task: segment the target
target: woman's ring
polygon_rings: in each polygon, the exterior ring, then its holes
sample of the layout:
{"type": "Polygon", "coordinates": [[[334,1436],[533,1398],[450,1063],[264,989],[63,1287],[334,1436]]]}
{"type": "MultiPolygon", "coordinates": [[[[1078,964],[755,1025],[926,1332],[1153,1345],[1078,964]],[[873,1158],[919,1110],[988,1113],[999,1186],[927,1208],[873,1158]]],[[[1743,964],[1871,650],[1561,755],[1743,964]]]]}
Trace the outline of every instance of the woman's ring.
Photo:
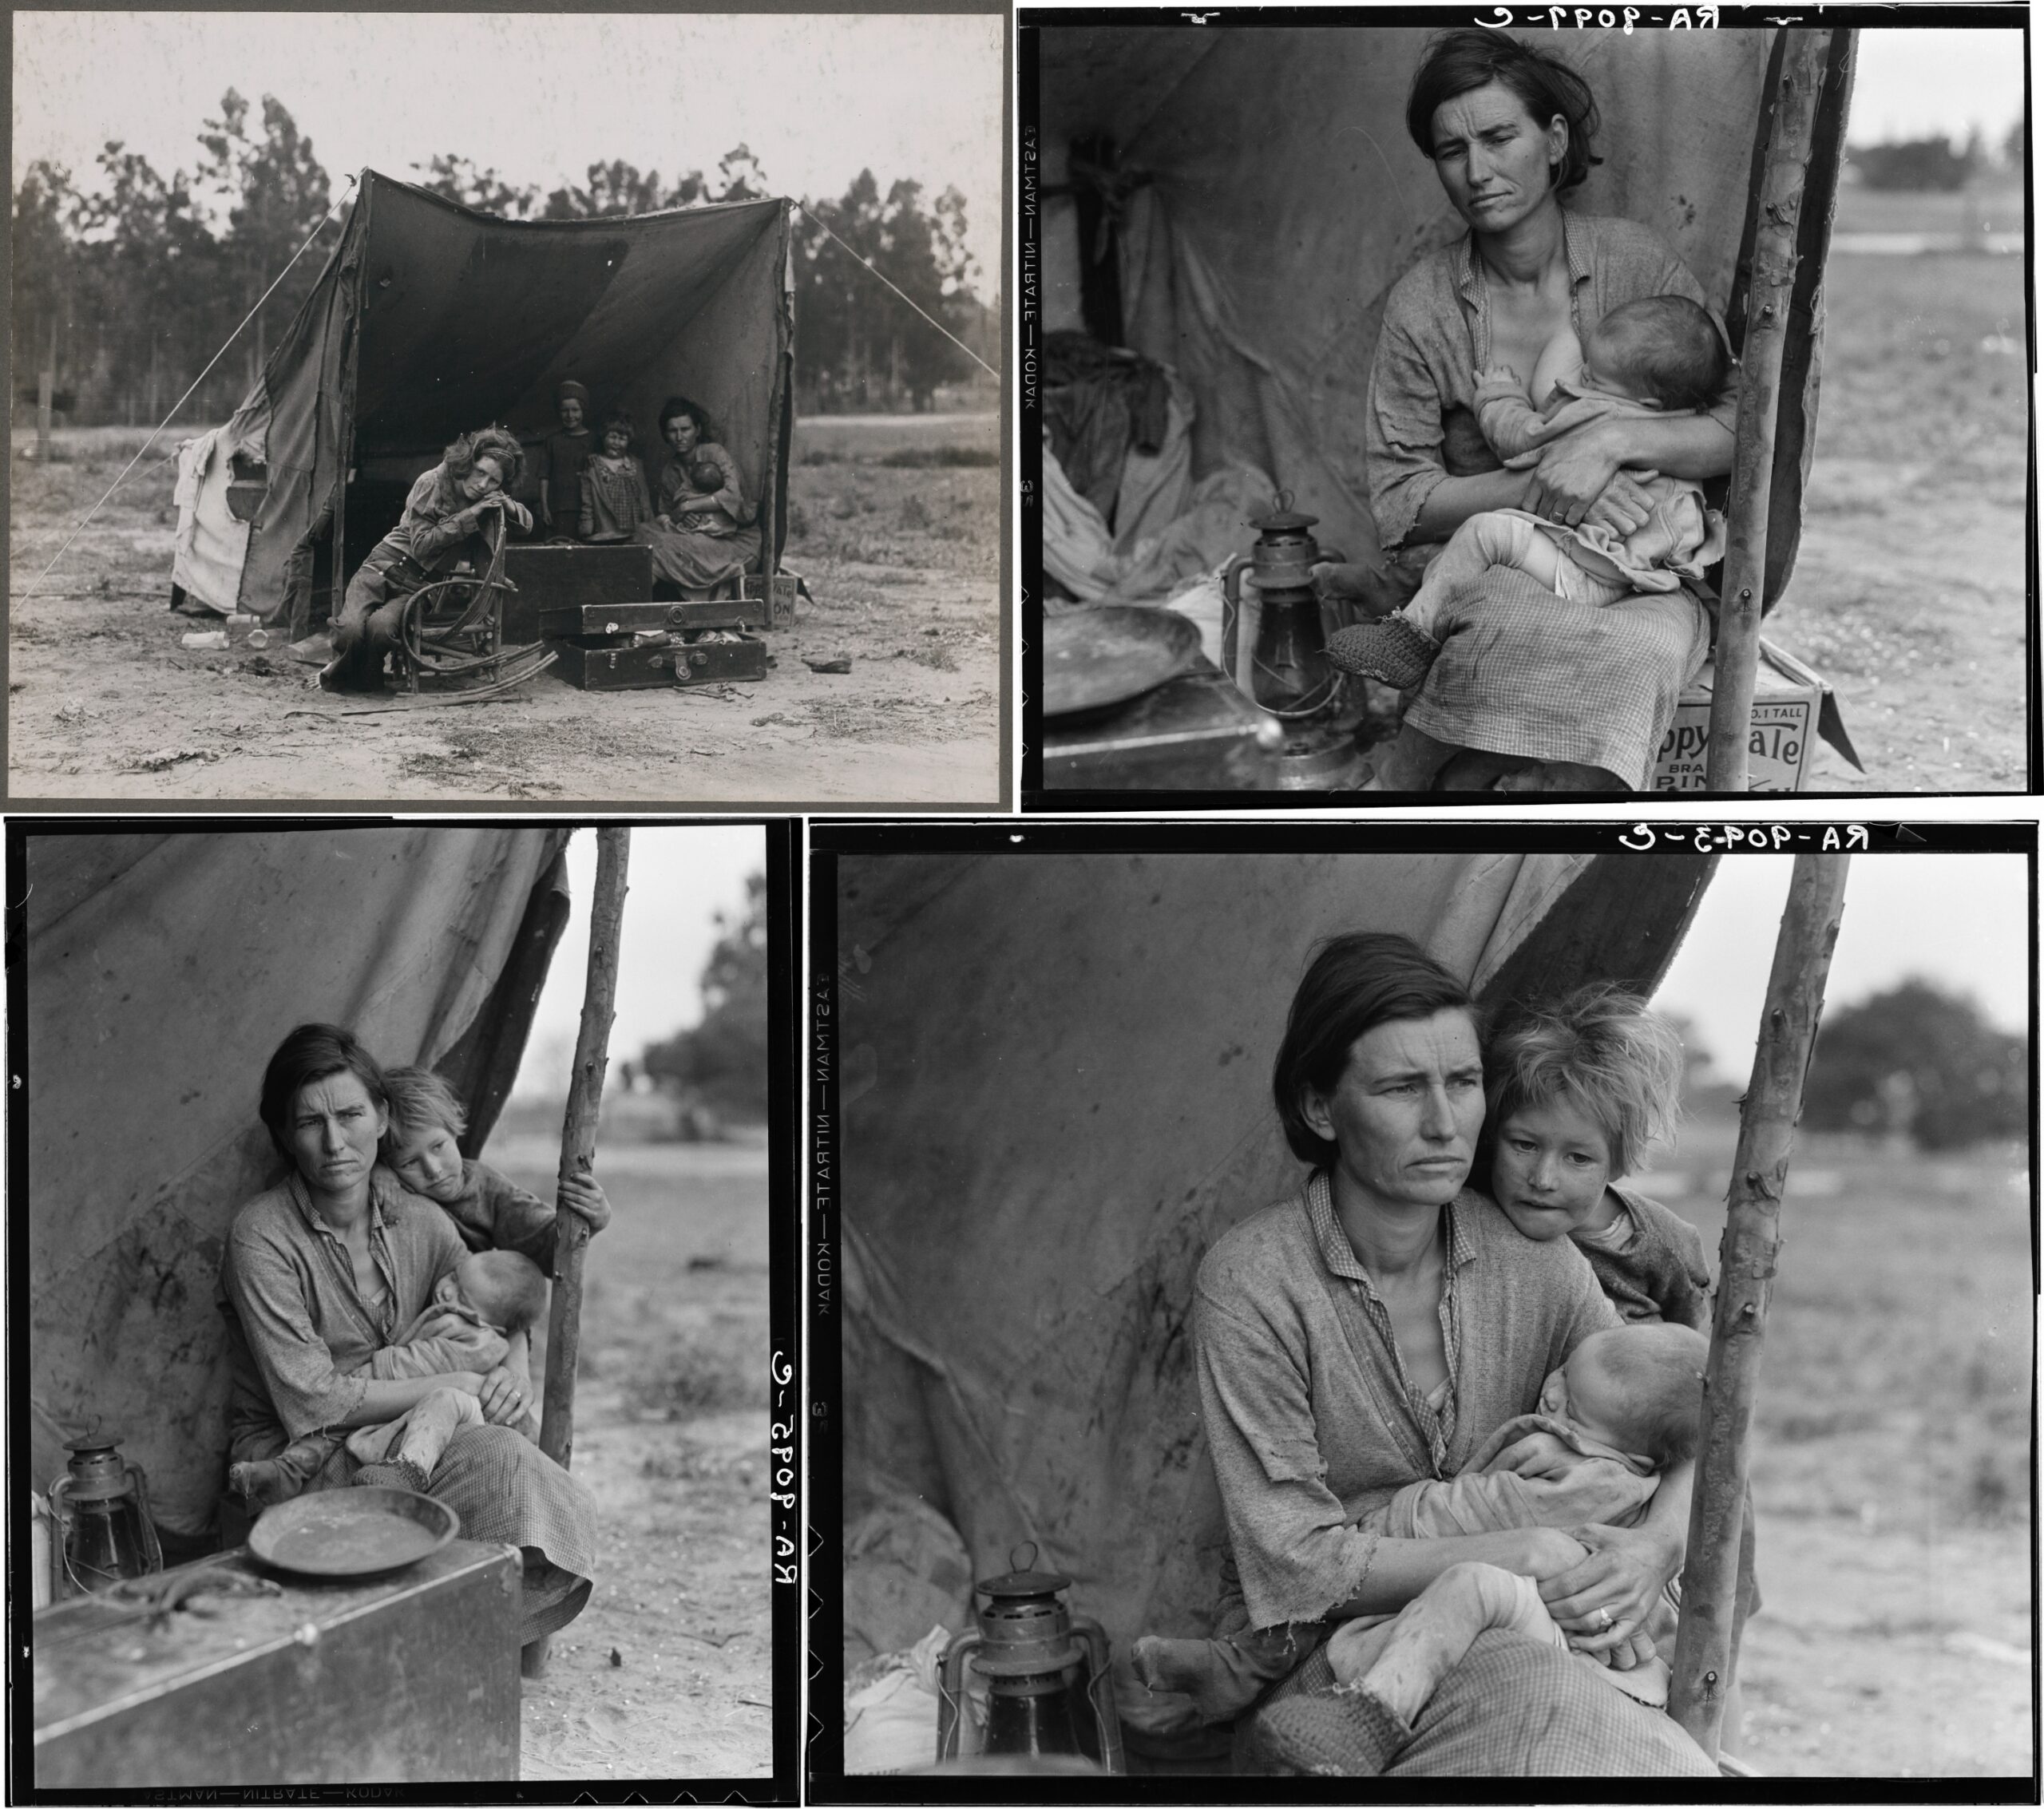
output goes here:
{"type": "Polygon", "coordinates": [[[1599,1631],[1608,1631],[1614,1624],[1614,1617],[1607,1605],[1598,1609],[1598,1624],[1599,1631]]]}

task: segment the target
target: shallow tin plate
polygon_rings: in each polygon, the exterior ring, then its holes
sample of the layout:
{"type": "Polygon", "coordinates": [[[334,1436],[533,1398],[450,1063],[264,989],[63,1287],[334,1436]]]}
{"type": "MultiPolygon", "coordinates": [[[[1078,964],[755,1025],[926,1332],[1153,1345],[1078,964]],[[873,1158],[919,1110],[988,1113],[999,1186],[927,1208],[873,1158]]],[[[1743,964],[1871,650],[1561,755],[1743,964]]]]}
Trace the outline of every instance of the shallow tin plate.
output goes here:
{"type": "Polygon", "coordinates": [[[403,1568],[450,1543],[459,1534],[459,1519],[452,1509],[430,1497],[392,1486],[335,1488],[299,1497],[264,1510],[251,1530],[248,1543],[254,1557],[271,1566],[300,1574],[327,1577],[367,1576],[403,1568]]]}
{"type": "Polygon", "coordinates": [[[1138,698],[1182,673],[1198,657],[1201,646],[1198,629],[1188,618],[1167,609],[1110,605],[1047,616],[1044,621],[1044,710],[1046,716],[1063,716],[1106,707],[1138,698]]]}

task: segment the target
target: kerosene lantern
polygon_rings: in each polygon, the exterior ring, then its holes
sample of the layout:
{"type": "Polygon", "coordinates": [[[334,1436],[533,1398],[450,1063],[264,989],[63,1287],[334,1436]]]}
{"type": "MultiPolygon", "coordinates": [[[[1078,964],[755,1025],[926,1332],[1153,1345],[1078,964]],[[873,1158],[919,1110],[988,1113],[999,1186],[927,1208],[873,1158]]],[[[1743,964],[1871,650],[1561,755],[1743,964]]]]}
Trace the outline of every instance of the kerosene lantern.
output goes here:
{"type": "Polygon", "coordinates": [[[988,1756],[1075,1755],[1093,1760],[1114,1774],[1125,1770],[1109,1666],[1109,1642],[1097,1621],[1070,1614],[1062,1595],[1072,1580],[1058,1573],[1034,1570],[1036,1546],[1027,1542],[1011,1553],[1012,1571],[974,1585],[988,1604],[978,1610],[978,1627],[954,1637],[946,1651],[942,1668],[937,1756],[940,1763],[956,1757],[965,1702],[965,1667],[969,1657],[988,1686],[988,1716],[980,1750],[988,1756]]]}
{"type": "Polygon", "coordinates": [[[52,1482],[48,1498],[56,1526],[53,1542],[53,1598],[102,1590],[124,1579],[163,1570],[163,1558],[149,1511],[145,1476],[139,1466],[123,1462],[115,1439],[97,1435],[65,1443],[71,1454],[65,1474],[52,1482]]]}
{"type": "Polygon", "coordinates": [[[1336,789],[1361,784],[1364,766],[1349,731],[1353,724],[1339,720],[1345,701],[1342,676],[1325,658],[1325,635],[1311,568],[1321,560],[1341,560],[1338,551],[1321,548],[1310,531],[1319,518],[1293,511],[1290,491],[1280,490],[1270,513],[1248,521],[1258,535],[1249,553],[1235,555],[1223,571],[1223,659],[1238,688],[1283,723],[1285,733],[1277,784],[1280,789],[1336,789]],[[1258,619],[1252,644],[1241,646],[1242,583],[1246,580],[1256,593],[1258,619]]]}

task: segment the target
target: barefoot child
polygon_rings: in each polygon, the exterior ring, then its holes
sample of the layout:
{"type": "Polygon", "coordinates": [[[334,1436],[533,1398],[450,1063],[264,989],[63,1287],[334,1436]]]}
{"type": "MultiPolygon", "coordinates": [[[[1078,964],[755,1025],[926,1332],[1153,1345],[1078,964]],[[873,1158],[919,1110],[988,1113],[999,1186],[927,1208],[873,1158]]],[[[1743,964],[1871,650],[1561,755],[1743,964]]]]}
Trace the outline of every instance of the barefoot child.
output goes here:
{"type": "Polygon", "coordinates": [[[274,1458],[231,1465],[229,1486],[252,1503],[267,1507],[301,1494],[343,1443],[362,1467],[352,1479],[357,1485],[391,1485],[425,1492],[446,1444],[462,1427],[485,1423],[476,1390],[484,1376],[507,1361],[525,1369],[527,1331],[546,1307],[545,1278],[533,1262],[510,1251],[490,1250],[470,1255],[436,1285],[431,1301],[393,1344],[377,1352],[359,1374],[381,1381],[445,1375],[450,1381],[395,1420],[347,1432],[316,1431],[294,1441],[274,1458]]]}
{"type": "MultiPolygon", "coordinates": [[[[1574,528],[1520,509],[1485,510],[1465,520],[1430,565],[1417,595],[1400,611],[1337,631],[1327,645],[1329,660],[1339,668],[1411,690],[1423,680],[1451,626],[1451,605],[1457,592],[1499,565],[1521,570],[1561,598],[1605,607],[1637,592],[1672,592],[1723,556],[1727,538],[1722,517],[1706,506],[1697,483],[1648,473],[1631,473],[1652,505],[1647,521],[1627,533],[1588,521],[1574,528]]],[[[1543,350],[1535,370],[1532,393],[1546,399],[1536,412],[1517,373],[1498,365],[1480,372],[1476,399],[1482,432],[1509,469],[1531,467],[1550,441],[1614,415],[1651,415],[1706,410],[1721,395],[1729,366],[1729,355],[1709,313],[1684,296],[1658,295],[1624,304],[1606,315],[1580,342],[1567,329],[1543,350]]],[[[1357,588],[1349,568],[1320,568],[1329,593],[1346,596],[1357,588]]]]}

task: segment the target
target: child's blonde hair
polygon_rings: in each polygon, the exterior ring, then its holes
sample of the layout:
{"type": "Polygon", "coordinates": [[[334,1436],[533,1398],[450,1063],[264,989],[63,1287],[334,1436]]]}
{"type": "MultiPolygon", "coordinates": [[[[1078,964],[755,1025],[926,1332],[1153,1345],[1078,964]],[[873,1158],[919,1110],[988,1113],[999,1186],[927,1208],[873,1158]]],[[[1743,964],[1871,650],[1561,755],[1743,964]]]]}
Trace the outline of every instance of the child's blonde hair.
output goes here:
{"type": "Polygon", "coordinates": [[[422,1067],[408,1067],[386,1070],[384,1075],[390,1118],[389,1138],[393,1146],[405,1137],[437,1124],[458,1139],[468,1128],[465,1106],[446,1081],[434,1071],[422,1067]]]}
{"type": "Polygon", "coordinates": [[[1515,1112],[1563,1103],[1586,1113],[1602,1130],[1609,1147],[1611,1179],[1631,1172],[1648,1146],[1671,1134],[1678,1121],[1684,1063],[1682,1043],[1672,1026],[1622,986],[1606,982],[1586,985],[1555,1003],[1519,1008],[1494,1033],[1486,1053],[1487,1134],[1492,1137],[1515,1112]]]}

